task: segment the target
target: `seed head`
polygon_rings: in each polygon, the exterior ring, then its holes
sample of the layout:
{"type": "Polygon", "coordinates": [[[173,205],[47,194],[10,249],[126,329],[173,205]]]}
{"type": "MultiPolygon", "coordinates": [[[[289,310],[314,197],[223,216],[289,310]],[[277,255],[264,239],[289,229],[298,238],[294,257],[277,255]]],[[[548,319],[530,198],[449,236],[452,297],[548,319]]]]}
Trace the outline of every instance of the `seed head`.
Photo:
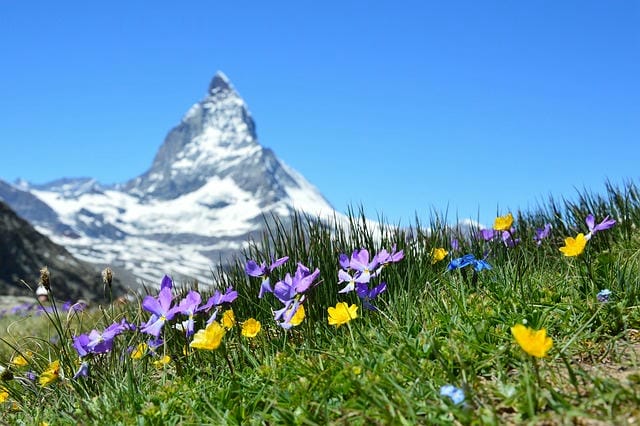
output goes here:
{"type": "Polygon", "coordinates": [[[102,271],[102,278],[105,288],[107,287],[111,288],[112,281],[113,277],[113,274],[111,268],[107,267],[102,271]]]}
{"type": "Polygon", "coordinates": [[[47,266],[44,266],[40,271],[40,285],[42,285],[45,289],[49,291],[50,289],[50,274],[47,266]]]}

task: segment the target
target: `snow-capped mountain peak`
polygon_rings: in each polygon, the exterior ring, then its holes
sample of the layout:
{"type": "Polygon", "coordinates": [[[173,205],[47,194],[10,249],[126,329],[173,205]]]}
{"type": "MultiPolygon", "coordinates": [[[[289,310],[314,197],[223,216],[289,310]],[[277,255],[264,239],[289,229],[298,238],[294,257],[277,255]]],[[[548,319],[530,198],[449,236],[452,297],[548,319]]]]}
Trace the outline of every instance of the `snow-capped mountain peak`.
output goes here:
{"type": "Polygon", "coordinates": [[[245,103],[226,76],[219,71],[213,78],[204,97],[193,105],[169,133],[159,149],[148,171],[124,184],[107,187],[90,178],[76,179],[61,179],[45,185],[22,185],[11,188],[13,198],[22,200],[21,204],[12,207],[55,241],[83,260],[122,267],[140,278],[155,279],[167,273],[206,281],[213,266],[246,244],[250,235],[263,229],[265,216],[273,214],[285,220],[295,211],[315,215],[332,215],[333,209],[319,191],[298,173],[280,161],[272,151],[259,144],[254,122],[245,103]],[[27,208],[32,200],[49,205],[52,214],[33,216],[35,208],[27,208]],[[14,191],[25,192],[18,197],[14,191]]]}
{"type": "Polygon", "coordinates": [[[214,96],[217,92],[230,90],[234,90],[232,85],[230,81],[226,75],[221,71],[217,71],[210,83],[209,88],[209,93],[214,96]]]}
{"type": "Polygon", "coordinates": [[[171,130],[159,150],[150,169],[141,176],[127,183],[125,187],[128,191],[139,196],[169,199],[197,189],[206,183],[208,177],[226,175],[232,172],[238,164],[251,161],[262,154],[263,148],[258,144],[254,122],[245,103],[235,90],[227,77],[219,71],[212,80],[207,94],[203,99],[192,106],[178,125],[171,130]]]}

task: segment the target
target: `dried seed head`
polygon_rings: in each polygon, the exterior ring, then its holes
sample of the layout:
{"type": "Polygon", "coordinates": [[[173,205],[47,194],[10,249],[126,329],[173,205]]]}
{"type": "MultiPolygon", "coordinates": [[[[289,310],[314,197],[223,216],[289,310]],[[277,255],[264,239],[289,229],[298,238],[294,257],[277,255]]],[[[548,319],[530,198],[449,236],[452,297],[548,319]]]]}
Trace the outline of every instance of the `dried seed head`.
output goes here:
{"type": "Polygon", "coordinates": [[[0,380],[4,381],[8,381],[12,380],[14,376],[13,375],[12,371],[8,368],[3,367],[5,366],[0,366],[0,380]]]}
{"type": "Polygon", "coordinates": [[[50,289],[50,274],[47,266],[44,266],[40,271],[40,285],[42,285],[45,289],[49,291],[50,289]]]}
{"type": "Polygon", "coordinates": [[[102,272],[102,276],[103,284],[106,286],[111,287],[113,277],[113,273],[111,269],[112,268],[106,267],[102,272]]]}

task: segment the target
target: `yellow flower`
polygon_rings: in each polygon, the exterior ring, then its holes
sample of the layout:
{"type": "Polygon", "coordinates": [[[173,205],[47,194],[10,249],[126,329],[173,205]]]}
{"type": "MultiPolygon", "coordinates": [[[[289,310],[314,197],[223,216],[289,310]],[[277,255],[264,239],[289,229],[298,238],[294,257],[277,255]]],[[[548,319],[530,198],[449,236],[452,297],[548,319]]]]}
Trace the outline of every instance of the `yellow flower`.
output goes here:
{"type": "Polygon", "coordinates": [[[0,388],[0,403],[1,403],[5,402],[8,398],[9,397],[9,393],[4,388],[0,388]]]}
{"type": "Polygon", "coordinates": [[[165,365],[169,363],[171,361],[171,357],[168,355],[164,355],[163,357],[158,360],[153,362],[154,366],[157,368],[161,368],[165,365]]]}
{"type": "Polygon", "coordinates": [[[253,318],[251,318],[246,321],[243,324],[241,333],[244,337],[253,338],[257,336],[261,329],[261,323],[253,318]]]}
{"type": "Polygon", "coordinates": [[[434,264],[442,260],[447,256],[448,252],[443,248],[433,248],[431,251],[431,259],[432,257],[431,263],[434,264]]]}
{"type": "Polygon", "coordinates": [[[145,343],[141,343],[137,345],[137,346],[131,353],[130,357],[133,359],[140,359],[146,354],[148,349],[148,345],[145,343]]]}
{"type": "Polygon", "coordinates": [[[291,319],[289,323],[293,326],[298,326],[304,319],[306,315],[305,312],[304,305],[299,305],[298,309],[291,319]]]}
{"type": "Polygon", "coordinates": [[[510,230],[513,223],[513,217],[511,213],[505,214],[507,215],[497,217],[494,222],[493,229],[497,231],[506,231],[510,230]]]}
{"type": "MultiPolygon", "coordinates": [[[[18,354],[11,358],[10,363],[15,366],[22,367],[28,365],[28,361],[27,360],[23,355],[19,354],[18,354]]],[[[27,356],[29,356],[32,354],[29,352],[27,352],[27,356]]]]}
{"type": "Polygon", "coordinates": [[[223,316],[221,321],[224,328],[228,330],[232,328],[235,324],[236,323],[235,316],[233,310],[232,311],[231,309],[224,312],[223,316]]]}
{"type": "Polygon", "coordinates": [[[546,336],[546,329],[534,330],[521,324],[511,327],[511,331],[516,341],[524,351],[530,355],[540,358],[545,357],[547,353],[551,348],[553,344],[553,340],[549,337],[546,336]]]}
{"type": "Polygon", "coordinates": [[[585,237],[583,233],[579,233],[575,239],[571,237],[565,238],[565,246],[558,248],[565,255],[563,256],[571,257],[580,255],[584,250],[587,242],[587,238],[585,237]]]}
{"type": "Polygon", "coordinates": [[[54,382],[59,378],[60,372],[60,364],[59,359],[50,363],[47,370],[46,370],[40,375],[39,382],[40,386],[46,386],[54,382]]]}
{"type": "Polygon", "coordinates": [[[358,307],[354,304],[348,306],[346,302],[338,302],[335,307],[329,307],[328,310],[329,316],[328,321],[330,325],[335,325],[338,327],[343,324],[347,323],[351,320],[357,318],[357,311],[358,307]]]}
{"type": "Polygon", "coordinates": [[[222,339],[225,334],[225,329],[216,321],[214,321],[204,329],[199,330],[194,336],[193,340],[189,346],[196,349],[213,350],[217,349],[220,346],[222,339]]]}

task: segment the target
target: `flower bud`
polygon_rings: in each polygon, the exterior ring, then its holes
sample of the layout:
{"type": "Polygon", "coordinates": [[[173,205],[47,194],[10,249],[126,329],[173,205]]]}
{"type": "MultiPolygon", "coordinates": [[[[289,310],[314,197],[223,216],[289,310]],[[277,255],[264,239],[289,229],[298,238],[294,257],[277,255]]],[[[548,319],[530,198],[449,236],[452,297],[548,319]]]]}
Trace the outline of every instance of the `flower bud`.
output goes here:
{"type": "Polygon", "coordinates": [[[35,293],[37,298],[41,303],[46,303],[49,299],[49,292],[41,283],[36,289],[35,293]]]}

